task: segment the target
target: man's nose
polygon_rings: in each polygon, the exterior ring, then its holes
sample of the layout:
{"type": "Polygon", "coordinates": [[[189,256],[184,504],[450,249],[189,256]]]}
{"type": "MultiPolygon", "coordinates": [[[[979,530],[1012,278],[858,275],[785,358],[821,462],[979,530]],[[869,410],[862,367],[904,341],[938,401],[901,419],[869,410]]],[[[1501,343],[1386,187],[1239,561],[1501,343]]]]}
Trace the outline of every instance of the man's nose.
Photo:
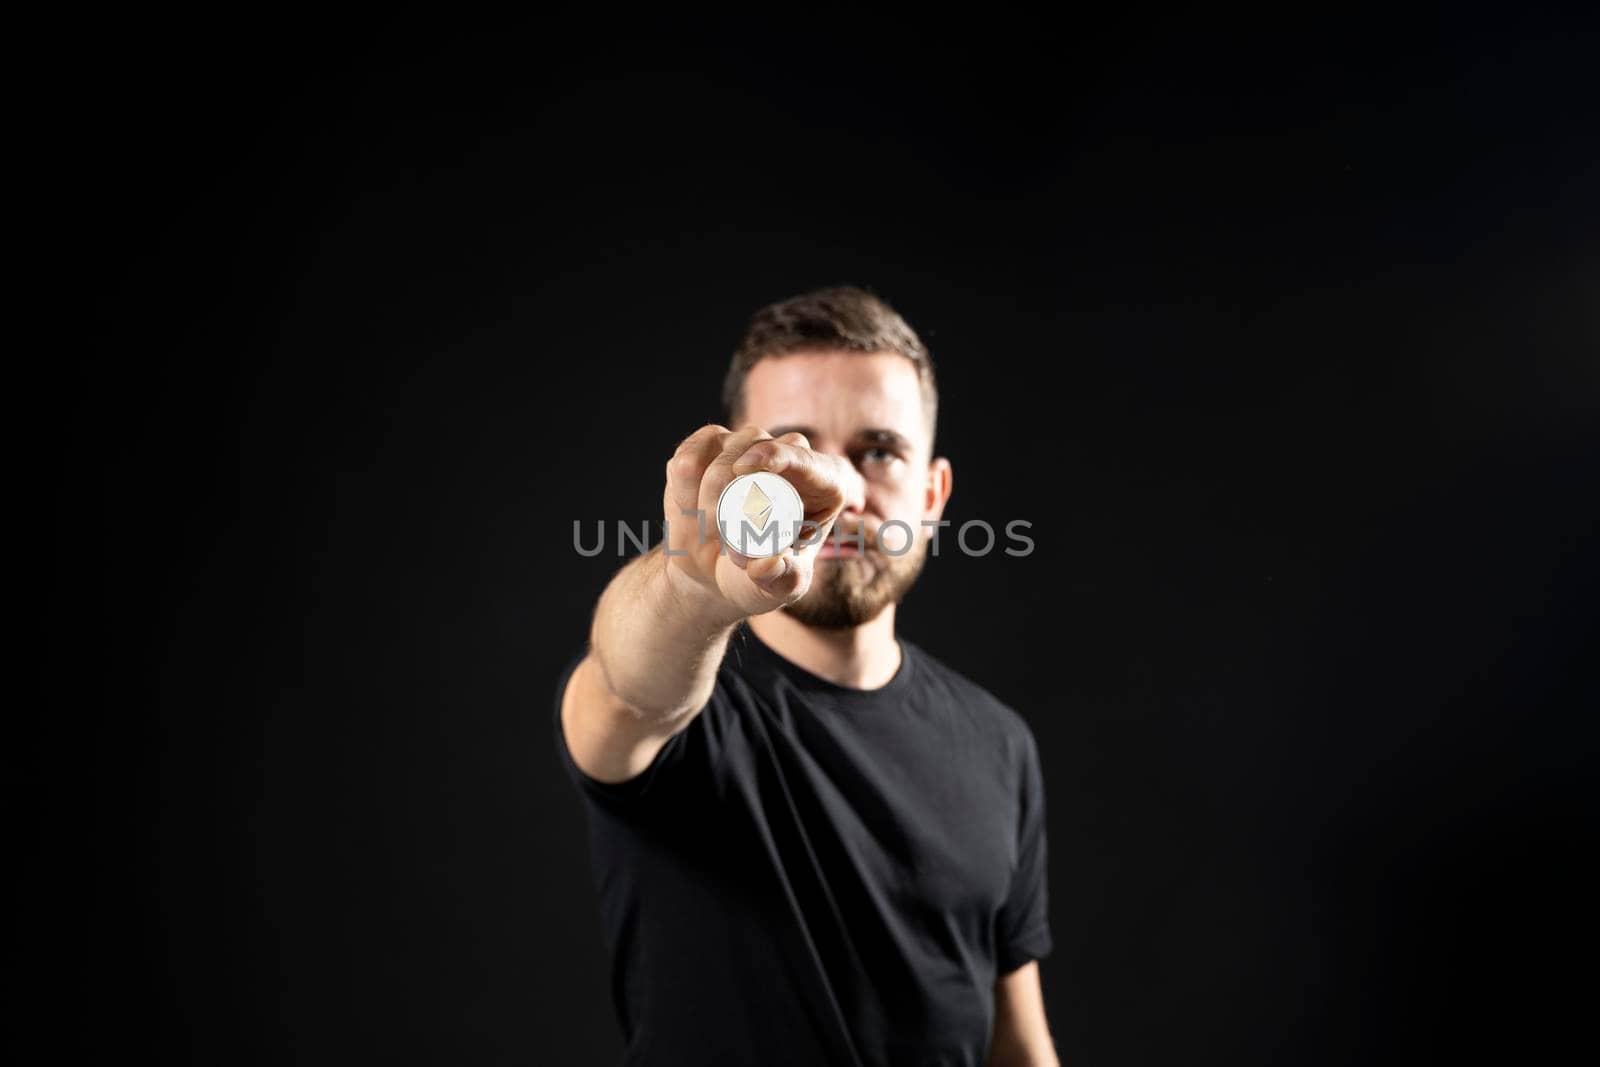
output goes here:
{"type": "Polygon", "coordinates": [[[866,488],[864,479],[847,454],[841,451],[830,451],[826,454],[835,456],[842,461],[843,473],[841,477],[841,484],[845,497],[844,513],[854,512],[858,514],[866,510],[866,488]]]}

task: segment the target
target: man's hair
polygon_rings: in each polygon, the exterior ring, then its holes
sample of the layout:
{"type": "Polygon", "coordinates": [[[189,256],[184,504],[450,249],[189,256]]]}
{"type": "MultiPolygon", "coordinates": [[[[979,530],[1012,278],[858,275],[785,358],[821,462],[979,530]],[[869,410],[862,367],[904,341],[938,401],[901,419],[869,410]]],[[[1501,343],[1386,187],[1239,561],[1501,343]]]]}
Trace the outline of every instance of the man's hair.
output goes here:
{"type": "Polygon", "coordinates": [[[723,403],[729,426],[734,425],[742,410],[744,385],[750,369],[762,359],[800,352],[847,351],[865,354],[885,352],[903,355],[915,365],[920,383],[931,445],[937,415],[937,392],[931,355],[919,337],[895,310],[869,290],[847,284],[822,288],[770,304],[754,313],[732,360],[723,385],[723,403]]]}

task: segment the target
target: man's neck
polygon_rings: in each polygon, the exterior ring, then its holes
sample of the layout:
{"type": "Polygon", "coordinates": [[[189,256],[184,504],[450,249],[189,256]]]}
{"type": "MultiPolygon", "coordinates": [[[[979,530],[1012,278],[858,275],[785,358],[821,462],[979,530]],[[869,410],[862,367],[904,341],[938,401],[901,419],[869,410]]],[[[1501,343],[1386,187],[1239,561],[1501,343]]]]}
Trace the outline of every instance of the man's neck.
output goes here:
{"type": "Polygon", "coordinates": [[[850,629],[826,630],[806,626],[781,609],[748,618],[748,625],[757,637],[785,659],[837,685],[861,689],[876,689],[888,684],[900,668],[902,652],[894,633],[895,605],[891,604],[872,621],[850,629]]]}

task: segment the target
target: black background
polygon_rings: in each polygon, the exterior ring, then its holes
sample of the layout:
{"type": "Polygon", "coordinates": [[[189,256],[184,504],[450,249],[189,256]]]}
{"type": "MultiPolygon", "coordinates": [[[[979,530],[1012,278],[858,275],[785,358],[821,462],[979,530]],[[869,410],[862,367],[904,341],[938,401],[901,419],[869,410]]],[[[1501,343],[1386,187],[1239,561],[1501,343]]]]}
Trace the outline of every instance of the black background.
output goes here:
{"type": "Polygon", "coordinates": [[[1134,13],[1124,20],[969,11],[931,22],[801,8],[782,18],[635,16],[493,24],[388,15],[367,23],[130,19],[75,28],[29,102],[58,109],[28,160],[55,206],[37,207],[77,301],[57,325],[45,388],[12,403],[55,414],[28,468],[45,472],[50,593],[40,730],[24,764],[20,929],[32,1018],[58,1042],[105,1055],[155,1049],[163,1062],[606,1063],[618,1054],[578,803],[550,748],[552,684],[618,559],[575,554],[572,521],[653,520],[663,463],[681,436],[713,419],[726,358],[755,307],[822,284],[865,284],[901,310],[931,346],[942,380],[941,450],[956,467],[949,519],[1031,519],[1037,554],[936,560],[901,611],[903,632],[1022,711],[1038,736],[1048,781],[1054,954],[1042,968],[1052,1027],[1067,1064],[1434,1062],[1467,1050],[1532,1057],[1578,1031],[1593,1002],[1596,701],[1583,630],[1594,618],[1600,372],[1595,35],[1590,27],[1448,16],[1288,25],[1134,13]]]}

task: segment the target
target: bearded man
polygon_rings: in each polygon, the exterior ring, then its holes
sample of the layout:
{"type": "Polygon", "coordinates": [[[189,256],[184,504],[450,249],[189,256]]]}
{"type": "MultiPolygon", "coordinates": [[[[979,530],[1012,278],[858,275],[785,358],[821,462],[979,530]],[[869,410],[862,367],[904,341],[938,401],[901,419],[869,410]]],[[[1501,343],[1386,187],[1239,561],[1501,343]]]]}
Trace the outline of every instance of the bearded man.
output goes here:
{"type": "Polygon", "coordinates": [[[729,367],[724,393],[727,423],[690,432],[665,466],[663,544],[622,567],[597,601],[585,653],[569,662],[555,689],[556,741],[562,764],[584,798],[614,999],[630,1065],[1057,1064],[1042,1002],[1038,961],[1049,953],[1044,792],[1037,748],[1025,720],[985,690],[896,633],[896,608],[921,571],[953,487],[951,463],[933,453],[937,398],[932,362],[916,332],[878,296],[843,285],[782,300],[755,313],[729,367]],[[734,478],[763,470],[787,480],[797,492],[812,535],[772,557],[749,557],[729,549],[716,532],[717,501],[734,478]]]}

